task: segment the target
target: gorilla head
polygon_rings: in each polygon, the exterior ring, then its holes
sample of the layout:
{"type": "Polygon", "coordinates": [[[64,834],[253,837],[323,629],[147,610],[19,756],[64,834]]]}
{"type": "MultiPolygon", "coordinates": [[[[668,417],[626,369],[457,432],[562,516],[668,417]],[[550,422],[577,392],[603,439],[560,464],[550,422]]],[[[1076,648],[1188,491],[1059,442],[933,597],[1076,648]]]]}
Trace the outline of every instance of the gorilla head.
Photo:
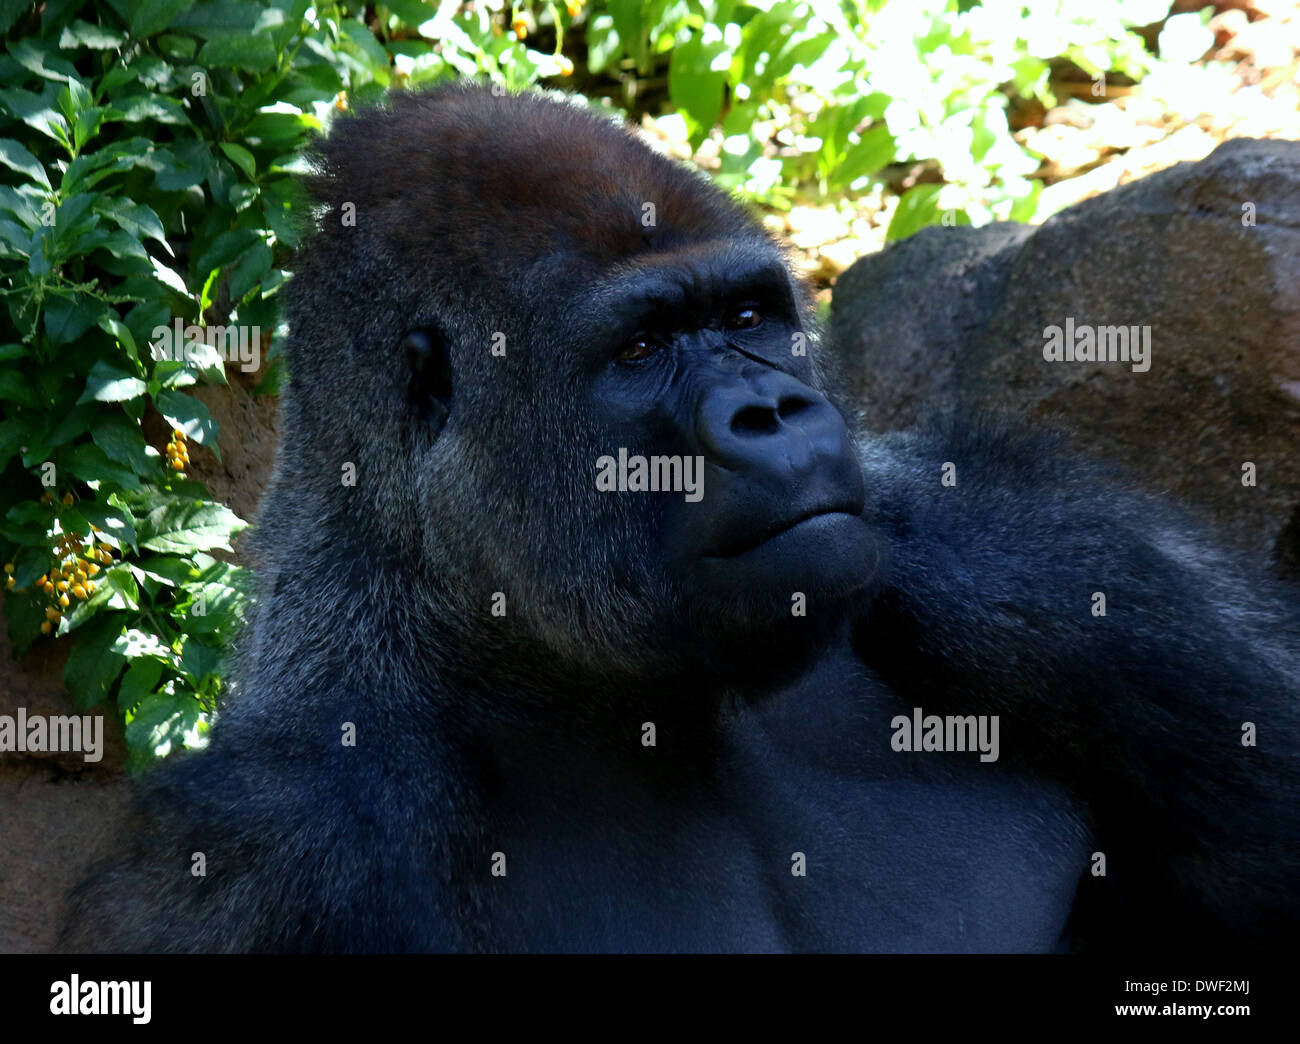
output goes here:
{"type": "Polygon", "coordinates": [[[799,594],[822,610],[862,588],[873,570],[874,540],[862,517],[865,490],[850,435],[808,350],[812,322],[807,295],[764,230],[698,172],[661,157],[613,119],[550,95],[498,96],[484,88],[461,86],[397,98],[391,109],[343,121],[321,149],[311,188],[321,206],[319,231],[296,276],[283,468],[305,458],[335,462],[318,473],[283,476],[298,496],[311,485],[325,511],[343,511],[362,548],[429,565],[425,592],[402,592],[403,598],[431,597],[471,644],[481,644],[483,627],[604,670],[615,660],[640,673],[659,655],[678,665],[693,647],[716,662],[729,642],[743,650],[777,623],[790,628],[792,598],[799,594]],[[597,472],[641,455],[653,472],[703,483],[698,491],[601,491],[597,472]],[[363,385],[373,390],[361,409],[338,410],[363,385]],[[338,467],[356,463],[356,489],[340,485],[338,467]],[[506,614],[493,620],[494,595],[506,614]]]}

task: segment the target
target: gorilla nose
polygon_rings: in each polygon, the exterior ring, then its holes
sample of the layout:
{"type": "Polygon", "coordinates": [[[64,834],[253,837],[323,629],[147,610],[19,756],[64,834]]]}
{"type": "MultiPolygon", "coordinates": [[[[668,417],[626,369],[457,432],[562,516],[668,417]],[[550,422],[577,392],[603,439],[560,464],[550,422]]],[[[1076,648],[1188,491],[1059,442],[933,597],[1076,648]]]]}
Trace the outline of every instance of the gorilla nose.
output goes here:
{"type": "Polygon", "coordinates": [[[772,470],[803,472],[817,466],[819,458],[836,457],[843,452],[845,429],[839,414],[823,396],[788,374],[772,373],[761,377],[718,387],[701,405],[697,430],[707,456],[720,466],[733,470],[768,472],[772,470]]]}

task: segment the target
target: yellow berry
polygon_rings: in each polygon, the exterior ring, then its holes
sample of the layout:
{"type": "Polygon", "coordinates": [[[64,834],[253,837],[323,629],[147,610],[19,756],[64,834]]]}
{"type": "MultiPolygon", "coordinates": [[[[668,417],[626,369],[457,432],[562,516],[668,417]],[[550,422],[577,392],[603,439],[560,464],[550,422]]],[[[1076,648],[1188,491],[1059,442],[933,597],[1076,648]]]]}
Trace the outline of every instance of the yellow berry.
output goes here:
{"type": "Polygon", "coordinates": [[[172,468],[177,471],[182,471],[185,465],[184,462],[178,459],[172,459],[171,464],[172,468]]]}
{"type": "Polygon", "coordinates": [[[73,495],[69,492],[70,493],[65,493],[62,499],[62,503],[67,506],[71,506],[74,502],[73,495]]]}
{"type": "Polygon", "coordinates": [[[67,590],[69,586],[69,582],[66,580],[60,580],[55,586],[58,591],[63,592],[67,590]]]}
{"type": "Polygon", "coordinates": [[[523,40],[527,35],[527,23],[522,19],[516,19],[512,25],[512,29],[519,40],[523,40]]]}
{"type": "Polygon", "coordinates": [[[45,611],[46,618],[50,621],[56,623],[61,619],[61,615],[58,610],[52,607],[47,607],[45,611]]]}
{"type": "Polygon", "coordinates": [[[45,635],[51,634],[53,627],[50,621],[46,620],[41,622],[40,627],[41,633],[45,635]]]}
{"type": "Polygon", "coordinates": [[[111,564],[112,560],[111,554],[109,552],[101,550],[99,553],[99,558],[102,564],[111,564]]]}
{"type": "Polygon", "coordinates": [[[15,588],[16,582],[14,577],[11,576],[6,578],[6,589],[11,590],[15,588]]]}
{"type": "Polygon", "coordinates": [[[70,597],[65,593],[59,596],[58,603],[61,607],[66,608],[70,603],[70,597]]]}
{"type": "Polygon", "coordinates": [[[97,575],[100,570],[100,566],[93,562],[94,561],[87,560],[85,567],[86,572],[91,576],[97,575]]]}
{"type": "Polygon", "coordinates": [[[72,587],[72,594],[79,599],[83,599],[86,597],[87,593],[86,587],[82,584],[77,584],[72,587]]]}
{"type": "Polygon", "coordinates": [[[4,573],[9,574],[13,574],[15,571],[15,565],[12,563],[5,563],[3,567],[4,573]]]}
{"type": "Polygon", "coordinates": [[[96,589],[96,584],[92,580],[87,580],[84,586],[87,593],[92,595],[96,589]]]}

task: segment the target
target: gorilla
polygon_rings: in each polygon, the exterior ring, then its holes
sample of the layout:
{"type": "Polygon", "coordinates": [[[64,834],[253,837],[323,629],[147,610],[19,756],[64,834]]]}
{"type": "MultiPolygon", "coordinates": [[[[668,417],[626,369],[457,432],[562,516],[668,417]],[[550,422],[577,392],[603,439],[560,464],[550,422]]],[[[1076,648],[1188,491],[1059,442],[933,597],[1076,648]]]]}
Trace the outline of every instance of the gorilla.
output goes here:
{"type": "Polygon", "coordinates": [[[388,107],[342,119],[319,149],[308,181],[316,224],[292,282],[281,446],[255,538],[260,593],[209,749],[170,760],[142,779],[123,848],[72,893],[61,948],[78,951],[657,951],[1094,952],[1191,946],[1247,949],[1291,938],[1297,928],[1300,643],[1294,593],[1222,548],[1173,507],[1071,453],[1063,441],[971,416],[918,432],[868,437],[834,389],[807,290],[761,225],[697,171],[658,154],[617,121],[557,96],[457,85],[394,98],[388,107]]]}

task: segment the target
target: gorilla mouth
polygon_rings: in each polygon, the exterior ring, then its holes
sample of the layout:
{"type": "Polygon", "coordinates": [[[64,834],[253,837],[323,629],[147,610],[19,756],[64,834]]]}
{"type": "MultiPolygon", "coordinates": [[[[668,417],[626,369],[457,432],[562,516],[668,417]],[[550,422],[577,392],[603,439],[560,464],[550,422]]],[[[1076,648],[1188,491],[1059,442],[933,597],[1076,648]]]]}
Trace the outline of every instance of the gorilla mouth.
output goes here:
{"type": "Polygon", "coordinates": [[[706,558],[724,559],[735,558],[755,550],[764,544],[814,519],[833,515],[860,516],[861,508],[851,504],[842,504],[833,506],[814,508],[797,516],[770,524],[755,534],[731,545],[721,551],[705,555],[706,558]]]}

